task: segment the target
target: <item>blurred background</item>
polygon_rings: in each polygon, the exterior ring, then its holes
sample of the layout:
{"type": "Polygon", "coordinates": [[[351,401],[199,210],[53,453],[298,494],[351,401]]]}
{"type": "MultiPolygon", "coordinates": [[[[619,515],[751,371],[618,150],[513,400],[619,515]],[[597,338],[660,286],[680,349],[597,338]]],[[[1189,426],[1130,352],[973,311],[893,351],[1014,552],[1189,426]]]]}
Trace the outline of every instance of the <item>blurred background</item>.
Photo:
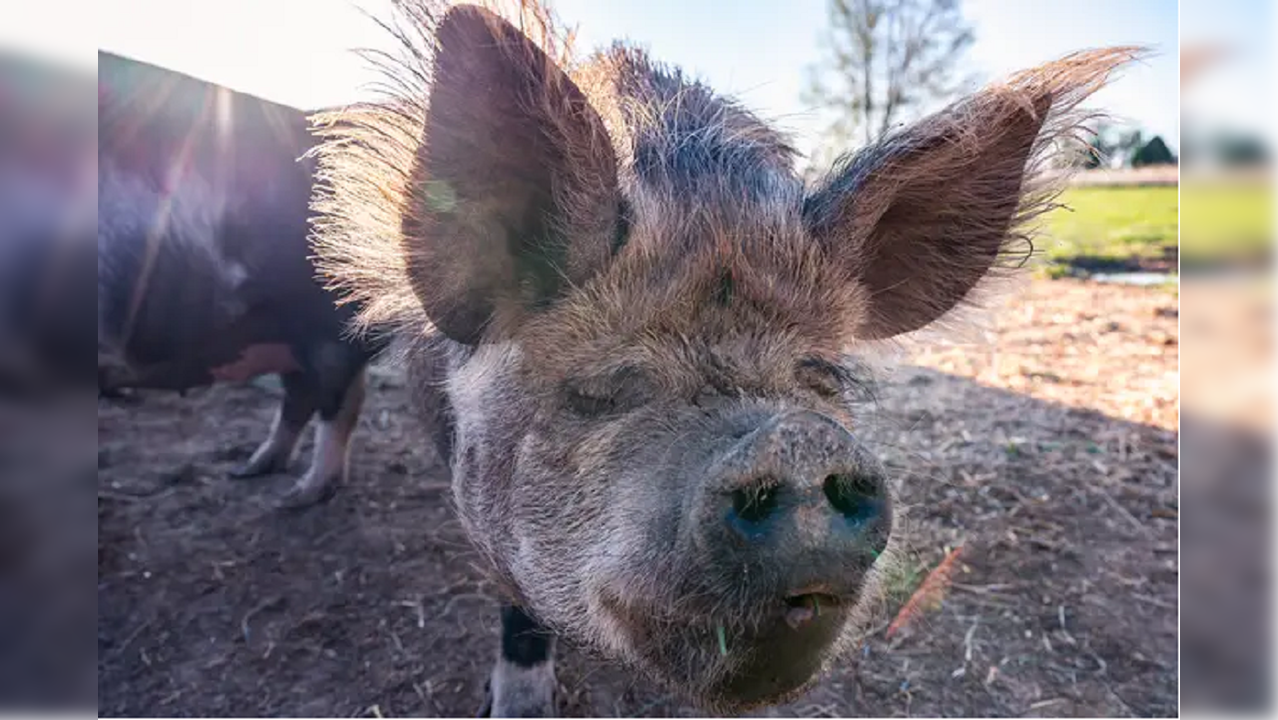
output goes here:
{"type": "Polygon", "coordinates": [[[0,10],[0,227],[0,712],[55,708],[88,708],[95,698],[94,637],[96,614],[94,549],[96,545],[94,450],[96,446],[93,393],[82,383],[78,388],[64,387],[62,372],[88,376],[93,331],[95,254],[90,240],[96,215],[94,69],[91,41],[81,35],[85,48],[60,47],[34,35],[26,38],[11,6],[0,10]]]}
{"type": "Polygon", "coordinates": [[[1184,0],[1181,4],[1181,86],[1182,190],[1181,194],[1182,430],[1182,495],[1184,508],[1182,555],[1182,701],[1186,713],[1221,709],[1254,711],[1271,706],[1273,684],[1271,507],[1273,467],[1273,291],[1274,195],[1272,160],[1275,141],[1273,51],[1274,5],[1269,2],[1184,0]]]}
{"type": "MultiPolygon", "coordinates": [[[[1022,282],[984,300],[983,311],[959,331],[902,345],[879,398],[879,421],[866,430],[900,476],[909,549],[854,654],[814,691],[771,715],[1168,716],[1180,711],[1260,710],[1270,702],[1270,533],[1273,190],[1272,3],[1262,0],[1077,0],[556,1],[551,5],[585,51],[622,38],[637,42],[790,131],[811,177],[835,158],[984,84],[1074,51],[1107,45],[1143,45],[1152,50],[1086,104],[1103,112],[1088,152],[1062,159],[1078,172],[1040,228],[1034,266],[1022,282]],[[964,548],[944,588],[928,578],[958,546],[964,548]]],[[[97,401],[97,688],[84,681],[91,655],[53,654],[42,633],[84,609],[22,600],[84,593],[85,540],[50,561],[29,551],[91,521],[54,516],[63,496],[87,497],[87,462],[58,448],[87,446],[87,404],[74,400],[4,401],[0,425],[0,707],[97,698],[100,715],[182,714],[469,715],[478,707],[496,635],[494,608],[439,488],[447,477],[411,419],[398,369],[378,366],[361,422],[351,482],[328,504],[287,520],[259,510],[258,500],[289,482],[232,483],[225,476],[270,423],[279,388],[265,382],[219,385],[186,394],[142,393],[131,403],[97,401]],[[47,691],[5,678],[56,677],[47,691]],[[339,579],[359,576],[358,593],[339,579]]],[[[61,200],[59,217],[88,195],[73,169],[93,159],[83,106],[97,48],[115,52],[295,107],[312,110],[370,97],[374,74],[350,49],[389,47],[372,17],[387,16],[380,0],[266,1],[103,0],[88,9],[55,2],[0,13],[0,179],[40,176],[61,200]]],[[[568,650],[559,668],[565,714],[660,716],[694,713],[662,690],[568,650]]],[[[0,351],[0,365],[14,386],[35,381],[40,348],[64,348],[23,323],[35,301],[0,295],[0,351]]],[[[31,275],[13,252],[20,236],[0,219],[0,277],[31,275]]]]}

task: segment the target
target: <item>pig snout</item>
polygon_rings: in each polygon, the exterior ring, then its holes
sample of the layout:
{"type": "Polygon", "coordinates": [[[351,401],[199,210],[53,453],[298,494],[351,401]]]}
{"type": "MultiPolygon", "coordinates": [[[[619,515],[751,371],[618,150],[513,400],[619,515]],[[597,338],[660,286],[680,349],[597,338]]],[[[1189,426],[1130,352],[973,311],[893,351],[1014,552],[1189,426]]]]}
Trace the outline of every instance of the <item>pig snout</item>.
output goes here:
{"type": "Polygon", "coordinates": [[[891,529],[890,506],[884,474],[877,462],[844,427],[832,419],[808,410],[775,416],[733,444],[712,462],[695,514],[700,544],[721,562],[755,567],[759,571],[761,591],[791,599],[817,594],[838,598],[857,594],[865,572],[884,549],[891,529]]]}
{"type": "Polygon", "coordinates": [[[740,616],[754,619],[725,633],[721,671],[706,695],[726,707],[742,707],[787,695],[808,684],[829,656],[863,591],[869,571],[888,544],[891,527],[891,504],[885,473],[874,457],[838,421],[811,411],[793,411],[770,417],[714,454],[685,513],[687,531],[703,574],[714,577],[718,601],[735,605],[740,616]]]}

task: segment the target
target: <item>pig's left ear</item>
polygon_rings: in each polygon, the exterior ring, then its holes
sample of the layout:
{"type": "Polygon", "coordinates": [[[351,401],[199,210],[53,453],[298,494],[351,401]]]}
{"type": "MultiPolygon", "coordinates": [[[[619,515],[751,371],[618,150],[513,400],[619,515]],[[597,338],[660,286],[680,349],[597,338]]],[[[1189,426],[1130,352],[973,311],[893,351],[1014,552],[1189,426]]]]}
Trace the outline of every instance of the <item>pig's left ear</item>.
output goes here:
{"type": "MultiPolygon", "coordinates": [[[[431,88],[423,137],[410,180],[410,194],[403,221],[403,251],[413,289],[434,326],[454,340],[472,345],[519,322],[527,313],[554,300],[572,286],[585,282],[609,261],[621,230],[622,204],[613,147],[603,121],[582,91],[534,37],[548,32],[545,25],[521,29],[483,8],[460,4],[448,10],[435,30],[431,88]]],[[[539,18],[526,18],[534,26],[539,18]]]]}
{"type": "Polygon", "coordinates": [[[865,286],[869,305],[855,336],[866,339],[883,339],[924,327],[958,305],[990,270],[1026,219],[1048,206],[1043,198],[1028,192],[1026,178],[1056,139],[1069,136],[1077,127],[1069,111],[1103,85],[1112,71],[1138,54],[1135,48],[1116,48],[1082,53],[1030,70],[967,98],[878,143],[841,160],[805,199],[804,218],[809,232],[851,281],[865,286]]]}

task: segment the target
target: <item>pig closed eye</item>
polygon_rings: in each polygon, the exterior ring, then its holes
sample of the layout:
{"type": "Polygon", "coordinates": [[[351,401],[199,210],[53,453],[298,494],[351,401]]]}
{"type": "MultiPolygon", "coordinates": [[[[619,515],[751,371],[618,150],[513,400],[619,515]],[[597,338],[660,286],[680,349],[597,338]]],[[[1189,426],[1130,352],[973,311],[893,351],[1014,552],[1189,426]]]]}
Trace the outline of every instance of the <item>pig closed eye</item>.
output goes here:
{"type": "Polygon", "coordinates": [[[846,384],[845,373],[835,366],[822,360],[810,359],[799,363],[795,370],[795,377],[802,384],[823,397],[830,398],[838,397],[842,392],[846,384]]]}
{"type": "Polygon", "coordinates": [[[565,406],[575,415],[588,418],[623,412],[642,404],[649,396],[649,387],[641,371],[631,367],[624,367],[601,375],[565,380],[562,386],[565,406]]]}
{"type": "Polygon", "coordinates": [[[599,396],[588,394],[576,388],[567,388],[566,393],[566,402],[569,409],[574,413],[583,417],[596,417],[615,411],[617,404],[615,398],[610,396],[599,396]]]}

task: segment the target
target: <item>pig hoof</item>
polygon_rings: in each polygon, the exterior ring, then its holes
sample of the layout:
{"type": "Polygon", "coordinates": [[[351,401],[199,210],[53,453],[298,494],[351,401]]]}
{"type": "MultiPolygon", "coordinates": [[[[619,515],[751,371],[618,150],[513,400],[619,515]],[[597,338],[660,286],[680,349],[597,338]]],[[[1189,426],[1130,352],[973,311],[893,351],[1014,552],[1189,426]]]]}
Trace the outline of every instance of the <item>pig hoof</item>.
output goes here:
{"type": "Polygon", "coordinates": [[[234,479],[248,479],[262,476],[273,473],[274,469],[267,466],[258,466],[251,464],[245,464],[232,469],[229,473],[229,476],[234,479]]]}
{"type": "Polygon", "coordinates": [[[478,717],[505,718],[547,718],[558,717],[555,680],[552,662],[546,661],[526,668],[507,661],[499,661],[490,680],[486,685],[485,701],[478,717]]]}
{"type": "Polygon", "coordinates": [[[557,704],[552,698],[548,705],[529,705],[521,703],[515,703],[509,711],[494,711],[494,700],[491,690],[487,689],[485,693],[483,704],[476,716],[478,718],[550,718],[559,717],[557,710],[557,704]]]}
{"type": "Polygon", "coordinates": [[[245,479],[259,477],[285,471],[287,463],[276,459],[267,458],[252,459],[236,467],[229,472],[230,477],[237,479],[245,479]]]}
{"type": "Polygon", "coordinates": [[[302,481],[292,487],[276,504],[277,510],[288,511],[302,510],[327,501],[332,498],[335,493],[335,483],[314,483],[302,481]]]}
{"type": "Polygon", "coordinates": [[[234,479],[246,479],[260,476],[266,474],[265,471],[250,464],[238,466],[229,471],[228,476],[234,479]]]}

